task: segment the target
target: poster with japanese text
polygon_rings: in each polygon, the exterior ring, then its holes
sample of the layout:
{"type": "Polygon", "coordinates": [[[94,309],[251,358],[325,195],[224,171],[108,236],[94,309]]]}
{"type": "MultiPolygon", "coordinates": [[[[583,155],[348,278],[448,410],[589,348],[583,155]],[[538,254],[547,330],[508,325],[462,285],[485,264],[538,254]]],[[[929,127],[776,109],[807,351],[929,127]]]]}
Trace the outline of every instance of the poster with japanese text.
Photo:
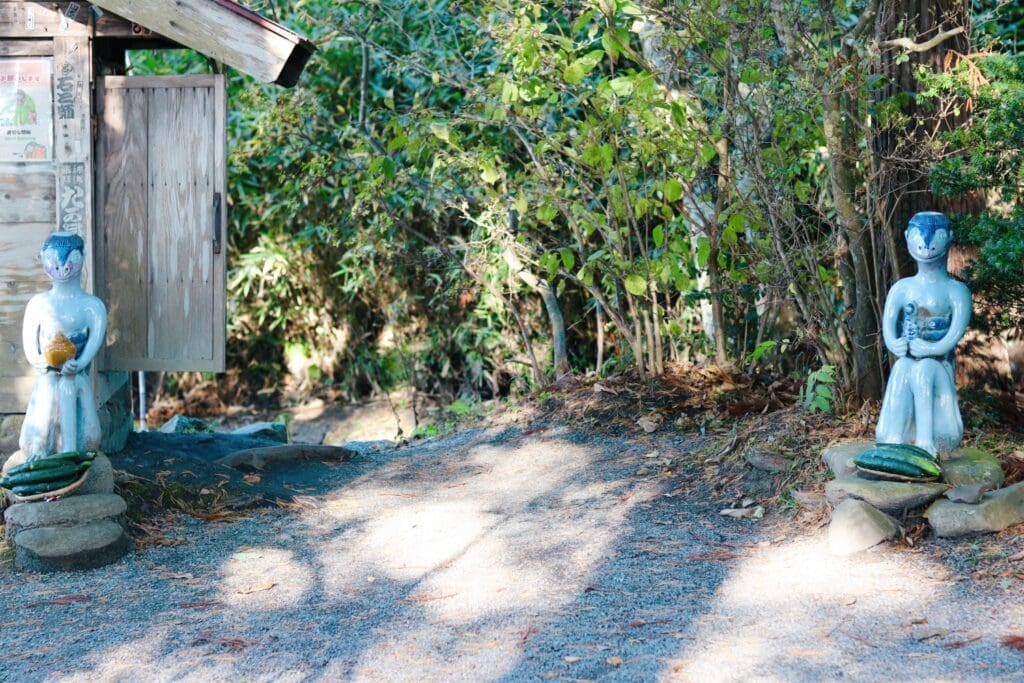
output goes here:
{"type": "Polygon", "coordinates": [[[52,59],[46,58],[16,58],[12,59],[0,59],[0,162],[49,161],[53,155],[52,59]]]}

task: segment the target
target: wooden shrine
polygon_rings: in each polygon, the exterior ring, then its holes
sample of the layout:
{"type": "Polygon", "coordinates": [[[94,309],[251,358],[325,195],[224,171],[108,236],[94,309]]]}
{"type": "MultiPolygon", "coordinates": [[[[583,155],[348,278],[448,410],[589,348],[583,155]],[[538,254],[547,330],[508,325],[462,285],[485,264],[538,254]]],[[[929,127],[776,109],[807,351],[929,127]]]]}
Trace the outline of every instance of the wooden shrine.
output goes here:
{"type": "Polygon", "coordinates": [[[91,2],[0,2],[0,414],[23,413],[33,377],[21,348],[21,315],[30,296],[48,285],[35,256],[49,231],[78,231],[86,241],[87,260],[83,284],[107,303],[109,322],[106,347],[98,358],[94,384],[100,404],[125,391],[128,370],[189,370],[220,371],[224,370],[226,239],[226,91],[224,74],[142,77],[126,74],[126,50],[187,47],[264,82],[294,86],[315,49],[307,40],[230,0],[95,0],[91,2]]]}

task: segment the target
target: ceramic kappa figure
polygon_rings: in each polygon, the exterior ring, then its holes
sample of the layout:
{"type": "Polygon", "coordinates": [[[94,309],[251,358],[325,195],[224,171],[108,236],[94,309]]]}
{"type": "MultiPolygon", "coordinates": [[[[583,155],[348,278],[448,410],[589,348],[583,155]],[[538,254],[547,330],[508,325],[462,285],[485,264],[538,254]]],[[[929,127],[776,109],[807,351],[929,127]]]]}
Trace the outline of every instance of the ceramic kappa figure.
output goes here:
{"type": "Polygon", "coordinates": [[[23,347],[28,361],[39,373],[29,401],[19,443],[28,460],[38,460],[58,452],[98,450],[101,434],[88,368],[104,341],[107,321],[106,308],[100,299],[81,290],[80,277],[84,262],[84,241],[79,235],[67,232],[54,232],[46,239],[40,253],[43,268],[53,284],[51,290],[34,295],[27,305],[23,325],[23,347]]]}
{"type": "Polygon", "coordinates": [[[912,218],[905,233],[908,249],[918,268],[917,275],[899,280],[893,285],[886,298],[883,315],[882,330],[886,348],[897,357],[888,381],[876,430],[877,443],[912,443],[934,455],[957,448],[963,436],[963,425],[954,384],[954,348],[967,329],[972,310],[971,293],[964,284],[950,277],[947,271],[947,257],[953,234],[946,216],[937,212],[920,212],[912,218]]]}

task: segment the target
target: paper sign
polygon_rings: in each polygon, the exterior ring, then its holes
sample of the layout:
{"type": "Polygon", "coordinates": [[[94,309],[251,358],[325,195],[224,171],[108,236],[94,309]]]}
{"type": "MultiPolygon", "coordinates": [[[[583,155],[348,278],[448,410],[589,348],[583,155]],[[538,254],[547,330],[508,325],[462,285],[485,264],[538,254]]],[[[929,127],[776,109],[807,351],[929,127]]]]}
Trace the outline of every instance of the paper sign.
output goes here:
{"type": "Polygon", "coordinates": [[[14,59],[0,59],[0,162],[49,161],[53,156],[52,60],[48,58],[14,59]]]}

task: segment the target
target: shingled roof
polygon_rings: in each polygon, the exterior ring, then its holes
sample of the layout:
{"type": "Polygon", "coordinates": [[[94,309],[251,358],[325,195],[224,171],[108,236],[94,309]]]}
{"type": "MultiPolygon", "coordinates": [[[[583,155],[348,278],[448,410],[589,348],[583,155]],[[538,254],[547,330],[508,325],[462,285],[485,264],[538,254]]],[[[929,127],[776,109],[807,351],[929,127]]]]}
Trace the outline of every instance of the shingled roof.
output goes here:
{"type": "Polygon", "coordinates": [[[248,74],[260,81],[290,87],[296,84],[307,62],[315,51],[314,45],[290,29],[270,20],[232,0],[91,0],[92,4],[141,26],[153,32],[248,74]]]}

